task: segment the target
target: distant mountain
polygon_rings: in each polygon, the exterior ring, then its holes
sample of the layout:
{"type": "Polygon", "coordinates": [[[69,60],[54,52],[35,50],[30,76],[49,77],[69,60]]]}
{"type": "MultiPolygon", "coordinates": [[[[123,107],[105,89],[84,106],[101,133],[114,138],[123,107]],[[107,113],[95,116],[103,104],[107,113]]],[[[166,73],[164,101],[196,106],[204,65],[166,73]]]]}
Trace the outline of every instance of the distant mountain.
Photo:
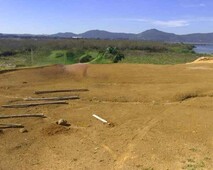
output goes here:
{"type": "Polygon", "coordinates": [[[134,36],[135,38],[135,34],[125,33],[114,33],[106,31],[100,30],[92,30],[78,35],[83,38],[88,38],[103,39],[133,39],[134,36]]]}
{"type": "Polygon", "coordinates": [[[152,30],[148,30],[141,33],[137,35],[137,38],[140,40],[156,41],[169,41],[174,42],[179,41],[177,42],[181,41],[179,36],[177,35],[176,34],[163,32],[156,29],[150,29],[152,30]]]}
{"type": "Polygon", "coordinates": [[[0,34],[0,38],[75,38],[96,39],[118,39],[137,40],[152,41],[173,42],[194,43],[213,43],[213,33],[199,33],[182,35],[178,35],[173,33],[169,33],[157,30],[158,29],[151,29],[146,31],[145,31],[138,34],[126,33],[115,33],[102,30],[91,30],[84,33],[79,34],[75,34],[70,32],[51,34],[53,35],[41,35],[21,34],[0,34]]]}
{"type": "Polygon", "coordinates": [[[72,38],[77,36],[78,35],[70,32],[66,32],[64,33],[60,33],[49,35],[49,37],[58,38],[72,38]]]}
{"type": "Polygon", "coordinates": [[[205,43],[213,43],[213,33],[194,33],[196,34],[181,35],[180,36],[183,40],[185,42],[190,42],[205,43]]]}

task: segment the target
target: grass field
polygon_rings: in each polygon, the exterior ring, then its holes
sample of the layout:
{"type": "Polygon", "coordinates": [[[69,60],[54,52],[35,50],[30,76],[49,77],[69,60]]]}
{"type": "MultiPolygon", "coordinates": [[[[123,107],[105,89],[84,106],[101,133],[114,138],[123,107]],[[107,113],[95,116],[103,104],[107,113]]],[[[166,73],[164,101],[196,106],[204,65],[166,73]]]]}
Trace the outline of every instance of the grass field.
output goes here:
{"type": "Polygon", "coordinates": [[[180,64],[187,63],[191,62],[195,60],[202,55],[198,54],[192,53],[185,53],[171,52],[159,53],[135,52],[138,54],[135,54],[131,52],[127,52],[126,55],[125,59],[120,62],[125,63],[129,63],[152,64],[158,64],[162,65],[169,64],[180,64]]]}
{"type": "Polygon", "coordinates": [[[19,67],[40,66],[44,65],[59,64],[72,64],[82,62],[86,62],[94,64],[110,64],[116,62],[123,63],[158,64],[179,64],[184,63],[191,62],[201,56],[201,55],[193,52],[193,46],[184,44],[171,44],[156,42],[129,41],[125,40],[57,40],[56,40],[0,40],[0,69],[19,67]],[[125,57],[118,58],[118,60],[114,59],[120,55],[125,57]],[[112,47],[111,51],[107,50],[112,47]]]}

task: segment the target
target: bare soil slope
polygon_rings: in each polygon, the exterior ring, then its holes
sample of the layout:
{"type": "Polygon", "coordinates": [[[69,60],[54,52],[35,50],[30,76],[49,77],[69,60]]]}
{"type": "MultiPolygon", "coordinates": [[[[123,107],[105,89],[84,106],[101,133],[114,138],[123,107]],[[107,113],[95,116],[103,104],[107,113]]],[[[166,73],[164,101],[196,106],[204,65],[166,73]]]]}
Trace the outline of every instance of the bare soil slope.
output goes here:
{"type": "Polygon", "coordinates": [[[213,63],[213,57],[201,57],[192,62],[193,63],[213,63]]]}
{"type": "Polygon", "coordinates": [[[66,105],[53,105],[11,109],[0,107],[0,114],[43,113],[48,117],[44,119],[36,118],[0,119],[0,123],[22,123],[29,133],[20,133],[18,129],[8,129],[0,133],[0,169],[4,170],[25,169],[37,169],[48,170],[61,169],[65,170],[72,169],[118,169],[127,170],[131,169],[162,170],[168,169],[172,170],[187,169],[213,169],[213,64],[164,66],[146,65],[115,64],[113,65],[89,65],[87,72],[67,72],[60,66],[54,66],[45,68],[21,70],[0,74],[0,105],[15,103],[21,103],[20,98],[31,97],[46,97],[80,95],[80,100],[71,101],[66,105]],[[63,89],[71,88],[88,88],[90,92],[48,94],[38,95],[34,94],[34,90],[63,89]],[[91,116],[95,113],[110,122],[115,126],[105,125],[91,116]],[[54,124],[60,118],[66,119],[72,126],[64,127],[54,124]]]}

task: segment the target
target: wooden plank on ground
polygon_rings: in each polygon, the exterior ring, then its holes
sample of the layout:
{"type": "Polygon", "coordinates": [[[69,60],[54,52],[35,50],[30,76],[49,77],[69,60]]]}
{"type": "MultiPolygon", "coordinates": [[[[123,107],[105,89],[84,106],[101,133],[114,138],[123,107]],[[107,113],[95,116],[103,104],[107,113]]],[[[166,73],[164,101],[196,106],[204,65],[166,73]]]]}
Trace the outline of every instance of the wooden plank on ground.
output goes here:
{"type": "Polygon", "coordinates": [[[0,129],[13,128],[23,128],[24,126],[20,124],[0,124],[0,129]]]}
{"type": "Polygon", "coordinates": [[[26,98],[23,100],[28,101],[33,101],[48,100],[71,100],[80,99],[79,96],[67,96],[65,97],[52,97],[44,98],[46,97],[40,98],[26,98]]]}
{"type": "Polygon", "coordinates": [[[34,117],[45,118],[47,117],[43,114],[20,114],[18,115],[0,115],[0,119],[15,118],[19,118],[34,117]]]}
{"type": "Polygon", "coordinates": [[[21,108],[35,106],[45,105],[58,104],[69,104],[67,102],[63,101],[55,101],[53,102],[47,102],[33,103],[18,104],[6,105],[2,105],[2,107],[7,108],[21,108]]]}
{"type": "Polygon", "coordinates": [[[90,90],[87,89],[66,89],[62,90],[49,90],[39,91],[35,91],[35,94],[40,94],[49,93],[53,93],[68,92],[85,92],[90,90]]]}

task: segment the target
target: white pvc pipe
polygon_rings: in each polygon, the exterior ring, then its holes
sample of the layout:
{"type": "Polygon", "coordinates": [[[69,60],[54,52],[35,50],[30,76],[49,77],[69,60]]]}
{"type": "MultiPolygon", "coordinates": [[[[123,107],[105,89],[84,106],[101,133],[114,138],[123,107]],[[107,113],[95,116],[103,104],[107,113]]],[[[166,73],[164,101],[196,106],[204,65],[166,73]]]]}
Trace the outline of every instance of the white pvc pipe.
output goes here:
{"type": "Polygon", "coordinates": [[[101,121],[104,123],[109,123],[104,119],[103,119],[100,117],[94,114],[92,116],[101,121]]]}

